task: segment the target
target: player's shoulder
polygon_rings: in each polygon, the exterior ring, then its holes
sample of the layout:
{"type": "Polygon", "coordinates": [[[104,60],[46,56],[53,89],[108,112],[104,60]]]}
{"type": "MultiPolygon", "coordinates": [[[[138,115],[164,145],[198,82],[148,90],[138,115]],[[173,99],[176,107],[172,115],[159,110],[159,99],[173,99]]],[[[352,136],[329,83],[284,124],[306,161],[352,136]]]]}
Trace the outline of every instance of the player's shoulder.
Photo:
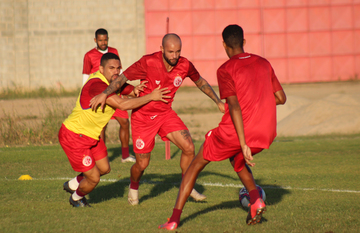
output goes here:
{"type": "Polygon", "coordinates": [[[92,48],[92,49],[87,52],[86,52],[85,56],[88,55],[95,53],[97,51],[96,48],[92,48]]]}
{"type": "Polygon", "coordinates": [[[112,47],[108,47],[108,52],[118,54],[118,50],[117,49],[112,47]]]}
{"type": "Polygon", "coordinates": [[[265,58],[259,55],[254,54],[250,54],[250,55],[252,58],[261,62],[265,62],[269,63],[269,61],[265,58]]]}

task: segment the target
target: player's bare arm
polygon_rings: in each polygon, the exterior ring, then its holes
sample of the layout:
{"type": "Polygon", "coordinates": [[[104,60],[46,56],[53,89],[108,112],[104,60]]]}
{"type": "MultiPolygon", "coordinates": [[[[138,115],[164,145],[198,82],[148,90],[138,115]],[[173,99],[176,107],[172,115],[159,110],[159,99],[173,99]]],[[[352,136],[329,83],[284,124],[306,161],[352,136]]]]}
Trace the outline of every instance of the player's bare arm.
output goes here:
{"type": "Polygon", "coordinates": [[[126,96],[131,97],[139,97],[140,92],[143,92],[145,87],[146,89],[147,87],[146,83],[149,81],[145,81],[134,87],[133,91],[126,96]]]}
{"type": "Polygon", "coordinates": [[[285,94],[284,90],[280,90],[274,93],[274,94],[276,102],[276,105],[284,105],[287,99],[286,95],[285,94]]]}
{"type": "Polygon", "coordinates": [[[224,113],[225,111],[225,109],[224,104],[216,94],[213,89],[207,81],[201,77],[195,83],[197,87],[214,101],[217,105],[220,111],[220,112],[224,113]]]}
{"type": "Polygon", "coordinates": [[[250,149],[246,143],[245,139],[244,130],[244,126],[243,122],[241,109],[238,100],[236,96],[229,96],[228,98],[227,96],[227,101],[229,108],[230,115],[234,125],[236,132],[238,136],[243,153],[246,164],[253,167],[256,164],[249,162],[254,159],[253,158],[250,149]]]}
{"type": "Polygon", "coordinates": [[[106,102],[107,96],[115,92],[121,88],[126,82],[128,80],[124,74],[122,73],[114,80],[111,83],[101,94],[97,95],[91,99],[89,106],[91,107],[93,111],[96,111],[97,107],[100,105],[102,111],[106,102]]]}
{"type": "Polygon", "coordinates": [[[141,106],[151,101],[161,101],[167,103],[169,102],[165,99],[171,98],[172,97],[165,95],[171,92],[167,89],[169,88],[162,88],[161,90],[160,86],[155,89],[149,94],[138,98],[132,98],[128,99],[128,98],[125,99],[115,95],[112,96],[108,98],[107,97],[106,104],[114,108],[117,108],[123,110],[128,110],[136,108],[141,106]]]}

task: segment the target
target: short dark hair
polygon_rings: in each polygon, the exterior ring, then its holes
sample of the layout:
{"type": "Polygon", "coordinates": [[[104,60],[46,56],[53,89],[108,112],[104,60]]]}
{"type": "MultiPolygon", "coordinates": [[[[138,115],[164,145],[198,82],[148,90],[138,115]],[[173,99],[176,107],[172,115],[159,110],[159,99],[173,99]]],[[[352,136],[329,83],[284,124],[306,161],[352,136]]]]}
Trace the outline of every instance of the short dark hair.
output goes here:
{"type": "Polygon", "coordinates": [[[108,35],[108,33],[106,29],[101,28],[97,30],[96,30],[95,34],[95,38],[97,38],[97,35],[108,35]]]}
{"type": "Polygon", "coordinates": [[[234,49],[235,48],[243,48],[244,34],[243,30],[239,25],[233,24],[235,25],[229,25],[223,30],[222,35],[224,41],[227,46],[234,49]]]}
{"type": "Polygon", "coordinates": [[[100,65],[104,67],[105,67],[106,63],[107,65],[108,60],[114,59],[117,60],[121,61],[120,60],[119,56],[113,53],[106,53],[102,55],[100,65]]]}

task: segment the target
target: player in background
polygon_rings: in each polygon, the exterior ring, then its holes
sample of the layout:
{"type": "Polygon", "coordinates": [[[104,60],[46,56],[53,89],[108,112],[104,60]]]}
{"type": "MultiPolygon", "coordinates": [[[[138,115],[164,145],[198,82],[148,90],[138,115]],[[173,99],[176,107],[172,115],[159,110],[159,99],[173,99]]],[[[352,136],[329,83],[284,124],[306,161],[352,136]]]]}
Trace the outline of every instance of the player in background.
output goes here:
{"type": "MultiPolygon", "coordinates": [[[[107,95],[117,90],[126,79],[135,80],[148,81],[147,87],[141,95],[147,94],[154,90],[157,86],[166,87],[171,91],[170,96],[173,98],[167,103],[155,102],[151,102],[139,108],[133,110],[131,117],[132,136],[135,154],[136,154],[136,162],[131,168],[130,187],[128,195],[128,200],[131,205],[137,205],[139,201],[138,189],[140,180],[150,161],[151,152],[154,147],[156,134],[159,134],[164,141],[169,140],[175,144],[182,152],[180,162],[182,177],[195,156],[195,150],[189,130],[171,107],[174,96],[185,78],[188,77],[195,83],[197,87],[213,100],[217,105],[220,111],[224,113],[224,104],[219,98],[206,80],[202,78],[194,66],[187,58],[180,56],[181,52],[181,40],[179,36],[175,34],[167,34],[163,37],[161,51],[146,55],[132,65],[123,72],[123,77],[119,77],[119,82],[115,82],[106,89],[102,94],[91,100],[91,105],[94,110],[100,103],[103,108],[104,99],[107,95]]],[[[192,189],[191,197],[198,201],[205,200],[205,196],[192,189]]]]}
{"type": "MultiPolygon", "coordinates": [[[[98,71],[102,55],[108,52],[113,53],[119,56],[117,49],[108,46],[109,36],[108,38],[108,33],[105,29],[101,28],[95,32],[95,36],[94,40],[97,46],[97,47],[87,52],[84,57],[83,68],[83,86],[89,77],[89,75],[97,71],[98,71]]],[[[121,142],[122,156],[121,163],[129,162],[135,162],[135,158],[129,155],[129,140],[130,132],[129,130],[130,126],[128,116],[128,112],[118,109],[117,108],[115,113],[111,119],[116,119],[120,125],[119,134],[119,138],[121,142]]],[[[105,135],[106,125],[101,134],[101,137],[105,143],[106,142],[105,135]]]]}
{"type": "MultiPolygon", "coordinates": [[[[100,93],[120,74],[121,64],[119,57],[112,53],[105,53],[101,59],[101,64],[98,71],[90,75],[88,80],[81,90],[74,109],[61,126],[58,137],[61,145],[68,158],[73,169],[81,174],[69,181],[65,182],[63,186],[64,190],[72,194],[69,199],[70,204],[76,207],[89,207],[85,195],[90,193],[100,181],[100,176],[107,174],[111,171],[107,154],[107,149],[104,142],[100,137],[101,131],[108,122],[114,113],[116,108],[126,110],[139,107],[151,101],[163,101],[167,103],[165,94],[169,93],[166,88],[161,89],[158,87],[151,93],[138,98],[121,98],[115,94],[108,96],[104,111],[93,112],[89,107],[89,102],[91,98],[100,93]]],[[[130,95],[134,97],[138,95],[146,85],[142,84],[134,89],[132,85],[126,85],[120,94],[130,95]]]]}
{"type": "Polygon", "coordinates": [[[251,171],[244,165],[254,166],[252,156],[268,148],[276,136],[276,105],[286,103],[286,96],[269,62],[260,56],[244,52],[245,41],[242,28],[237,25],[229,25],[222,32],[224,48],[229,58],[217,71],[217,75],[221,99],[226,99],[225,112],[218,127],[209,131],[205,136],[205,140],[197,155],[190,165],[182,180],[173,213],[169,221],[158,227],[169,230],[175,230],[179,224],[182,211],[199,174],[210,161],[230,160],[241,181],[248,191],[250,196],[249,212],[246,220],[247,224],[255,224],[261,220],[262,213],[266,210],[265,204],[259,194],[251,171]]]}

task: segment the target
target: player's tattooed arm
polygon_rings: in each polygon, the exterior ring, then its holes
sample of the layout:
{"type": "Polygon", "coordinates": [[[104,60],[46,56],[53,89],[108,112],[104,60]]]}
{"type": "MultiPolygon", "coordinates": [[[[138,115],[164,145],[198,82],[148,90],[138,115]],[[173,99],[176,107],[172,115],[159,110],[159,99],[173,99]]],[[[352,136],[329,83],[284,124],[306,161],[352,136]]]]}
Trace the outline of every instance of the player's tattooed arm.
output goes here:
{"type": "Polygon", "coordinates": [[[223,113],[225,112],[225,109],[224,104],[216,94],[215,92],[208,82],[200,76],[199,81],[198,79],[195,83],[197,87],[214,101],[217,105],[220,111],[223,113]]]}
{"type": "Polygon", "coordinates": [[[108,87],[102,92],[107,95],[107,96],[115,92],[121,88],[126,82],[128,80],[124,74],[122,72],[116,79],[112,81],[108,87]]]}
{"type": "Polygon", "coordinates": [[[106,102],[107,96],[115,92],[121,88],[126,82],[128,80],[124,74],[122,73],[114,80],[111,83],[102,93],[97,95],[90,100],[90,104],[88,105],[93,109],[91,110],[96,111],[99,105],[100,105],[101,110],[104,110],[104,107],[106,102]]]}

